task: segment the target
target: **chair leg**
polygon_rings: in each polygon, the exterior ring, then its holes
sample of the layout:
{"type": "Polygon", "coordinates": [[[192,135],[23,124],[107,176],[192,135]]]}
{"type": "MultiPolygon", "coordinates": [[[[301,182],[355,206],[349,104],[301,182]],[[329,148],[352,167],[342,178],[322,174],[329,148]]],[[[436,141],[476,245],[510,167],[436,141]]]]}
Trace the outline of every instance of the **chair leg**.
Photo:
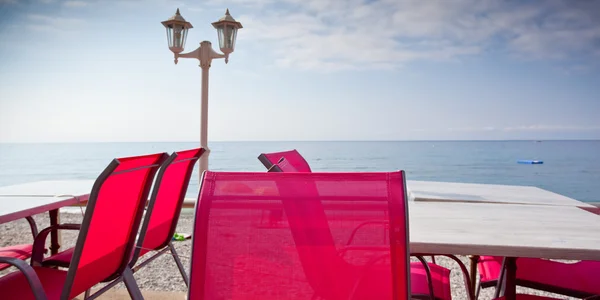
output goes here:
{"type": "Polygon", "coordinates": [[[475,293],[475,299],[477,300],[478,298],[482,287],[481,286],[481,282],[478,284],[477,285],[475,293]]]}
{"type": "Polygon", "coordinates": [[[133,272],[128,265],[123,272],[123,280],[125,285],[132,300],[142,300],[144,299],[138,286],[133,276],[133,272]]]}
{"type": "Polygon", "coordinates": [[[90,295],[90,289],[89,289],[87,290],[86,290],[84,295],[84,299],[88,299],[90,295]]]}
{"type": "Polygon", "coordinates": [[[171,242],[169,242],[168,247],[169,247],[173,257],[182,276],[187,287],[189,287],[189,279],[187,274],[184,268],[176,251],[175,248],[171,242]]]}

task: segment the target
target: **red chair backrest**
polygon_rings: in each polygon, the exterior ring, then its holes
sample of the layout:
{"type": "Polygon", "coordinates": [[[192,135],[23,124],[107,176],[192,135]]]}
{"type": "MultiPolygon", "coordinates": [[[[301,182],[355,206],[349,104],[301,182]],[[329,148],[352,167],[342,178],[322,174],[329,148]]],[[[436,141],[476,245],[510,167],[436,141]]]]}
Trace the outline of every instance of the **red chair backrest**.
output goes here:
{"type": "Polygon", "coordinates": [[[62,298],[72,298],[90,288],[94,285],[109,278],[116,278],[125,268],[129,261],[144,209],[154,177],[160,166],[169,156],[165,153],[114,159],[98,178],[92,189],[68,273],[62,298]]]}
{"type": "Polygon", "coordinates": [[[133,265],[141,249],[143,253],[152,250],[158,250],[164,248],[171,240],[176,229],[177,223],[183,204],[195,163],[205,151],[203,148],[174,152],[158,173],[156,181],[140,233],[134,258],[133,265]]]}
{"type": "Polygon", "coordinates": [[[292,150],[279,152],[267,153],[262,153],[258,158],[268,170],[274,165],[278,163],[282,159],[286,160],[297,170],[294,172],[311,172],[311,169],[309,165],[302,155],[296,150],[292,150]]]}
{"type": "Polygon", "coordinates": [[[378,272],[368,272],[365,280],[370,288],[355,290],[355,299],[409,299],[409,277],[408,223],[403,172],[383,173],[271,173],[205,172],[197,205],[193,236],[189,299],[308,299],[315,295],[325,299],[349,299],[356,282],[366,274],[360,273],[369,257],[383,254],[386,259],[377,265],[378,272]],[[369,246],[358,254],[348,252],[343,258],[339,252],[356,226],[370,220],[384,220],[390,223],[389,235],[382,239],[381,229],[368,229],[354,238],[362,245],[369,246]],[[261,210],[283,207],[288,226],[260,228],[261,210]]]}

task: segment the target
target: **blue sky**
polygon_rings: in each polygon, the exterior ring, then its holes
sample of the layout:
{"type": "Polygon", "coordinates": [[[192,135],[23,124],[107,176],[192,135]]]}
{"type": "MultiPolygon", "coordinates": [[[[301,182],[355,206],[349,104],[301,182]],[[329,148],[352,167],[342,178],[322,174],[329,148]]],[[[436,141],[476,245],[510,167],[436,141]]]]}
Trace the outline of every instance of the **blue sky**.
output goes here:
{"type": "Polygon", "coordinates": [[[244,28],[239,31],[236,49],[227,65],[221,60],[213,61],[210,73],[209,140],[389,140],[520,139],[600,139],[600,1],[510,1],[284,0],[180,1],[158,0],[74,0],[0,0],[0,142],[163,141],[195,141],[199,139],[201,73],[196,60],[182,59],[175,66],[161,23],[179,7],[183,16],[194,25],[187,38],[186,51],[194,50],[202,40],[210,40],[217,50],[217,35],[210,23],[221,17],[227,7],[244,28]]]}

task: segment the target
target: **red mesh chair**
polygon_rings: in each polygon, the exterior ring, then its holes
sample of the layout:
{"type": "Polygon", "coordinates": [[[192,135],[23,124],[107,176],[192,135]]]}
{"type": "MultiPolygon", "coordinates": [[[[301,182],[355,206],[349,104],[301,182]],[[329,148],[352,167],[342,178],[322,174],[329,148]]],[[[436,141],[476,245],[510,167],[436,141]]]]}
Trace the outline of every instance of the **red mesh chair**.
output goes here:
{"type": "MultiPolygon", "coordinates": [[[[426,262],[421,255],[412,255],[421,261],[411,263],[411,294],[415,297],[430,299],[451,299],[450,270],[433,263],[426,262]]],[[[385,227],[384,235],[389,229],[389,222],[385,220],[370,220],[365,222],[358,224],[348,240],[347,245],[351,244],[358,232],[367,226],[376,225],[385,227]]],[[[270,172],[296,172],[295,166],[288,162],[286,158],[281,158],[278,163],[271,167],[270,172]]],[[[468,274],[466,268],[459,259],[451,255],[442,255],[454,260],[462,270],[463,276],[467,290],[470,291],[469,285],[468,274]]],[[[470,292],[468,294],[469,300],[474,298],[470,292]]]]}
{"type": "MultiPolygon", "coordinates": [[[[432,257],[433,263],[425,263],[421,256],[415,256],[422,262],[416,262],[411,264],[411,284],[412,294],[427,297],[433,294],[436,299],[451,300],[450,270],[436,264],[432,257]]],[[[270,171],[293,172],[299,172],[299,170],[304,170],[304,172],[310,172],[310,168],[303,157],[295,150],[282,152],[262,154],[258,158],[270,171]]],[[[385,231],[388,231],[387,222],[381,222],[369,221],[364,224],[359,224],[348,242],[350,243],[355,233],[361,228],[365,226],[377,225],[384,226],[385,231]]],[[[466,281],[468,273],[462,262],[455,257],[450,255],[443,255],[455,261],[463,271],[463,275],[466,281]]],[[[279,220],[282,214],[275,210],[270,212],[271,224],[275,223],[274,219],[279,220]]],[[[474,298],[470,293],[469,298],[474,298]]]]}
{"type": "MultiPolygon", "coordinates": [[[[5,257],[19,259],[24,260],[30,258],[32,253],[33,244],[20,244],[18,245],[13,245],[4,247],[0,247],[0,257],[5,257]]],[[[25,218],[29,223],[33,239],[37,236],[38,232],[37,226],[35,222],[32,217],[29,216],[25,218]]],[[[3,270],[11,266],[11,264],[5,263],[0,263],[0,270],[3,270]]]]}
{"type": "Polygon", "coordinates": [[[172,162],[161,169],[157,177],[156,186],[151,197],[134,254],[130,266],[134,266],[138,258],[145,255],[150,251],[160,251],[135,267],[133,271],[136,271],[167,251],[170,250],[182,276],[187,286],[189,284],[189,280],[177,253],[171,241],[175,232],[189,183],[196,161],[205,153],[205,149],[201,148],[176,152],[171,156],[172,162]]]}
{"type": "MultiPolygon", "coordinates": [[[[189,183],[195,163],[205,151],[202,147],[196,149],[174,152],[163,164],[156,177],[156,181],[147,208],[145,216],[130,264],[134,273],[168,251],[170,251],[186,285],[189,283],[185,270],[171,241],[175,232],[189,183]],[[158,251],[141,263],[136,265],[139,258],[145,255],[151,251],[158,251]]],[[[49,266],[55,266],[68,267],[70,263],[73,249],[69,249],[44,260],[42,265],[49,266]]],[[[120,277],[96,292],[96,295],[100,295],[120,282],[122,278],[120,277]]]]}
{"type": "Polygon", "coordinates": [[[383,173],[265,173],[214,172],[206,171],[204,175],[197,205],[193,236],[189,299],[410,299],[409,281],[408,216],[403,172],[383,173]],[[385,239],[369,230],[353,238],[360,246],[345,246],[346,242],[356,226],[368,220],[389,221],[390,229],[385,239]],[[259,228],[260,210],[274,207],[284,209],[287,226],[276,228],[259,228]]]}
{"type": "Polygon", "coordinates": [[[268,171],[273,165],[278,163],[284,157],[290,164],[294,166],[297,172],[312,172],[310,166],[301,154],[297,150],[293,149],[293,150],[278,152],[268,153],[264,153],[260,154],[258,158],[268,171]]]}
{"type": "MultiPolygon", "coordinates": [[[[516,259],[517,267],[516,279],[515,283],[520,286],[541,290],[572,297],[579,298],[584,298],[596,295],[600,295],[600,261],[581,261],[574,263],[567,263],[535,258],[520,258],[516,259]]],[[[477,264],[480,275],[480,279],[477,294],[481,288],[496,286],[502,270],[503,257],[481,256],[477,264]]]]}
{"type": "MultiPolygon", "coordinates": [[[[186,285],[189,285],[188,276],[171,241],[175,232],[193,169],[196,162],[205,151],[202,147],[173,153],[158,172],[156,182],[149,202],[133,256],[129,265],[134,273],[165,253],[170,251],[186,285]],[[139,258],[144,256],[151,251],[158,251],[141,263],[136,265],[139,258]]],[[[95,293],[98,294],[103,293],[120,282],[122,278],[119,278],[95,293]]]]}
{"type": "MultiPolygon", "coordinates": [[[[310,166],[301,154],[295,149],[291,150],[279,152],[265,153],[261,153],[258,157],[259,161],[264,165],[267,170],[271,170],[272,167],[283,159],[284,159],[291,163],[294,167],[297,172],[312,172],[310,166]]],[[[282,221],[283,210],[270,210],[268,213],[269,221],[268,226],[276,226],[282,221]]],[[[261,223],[263,222],[263,218],[261,218],[261,223]]],[[[264,217],[264,211],[263,214],[264,217]]]]}
{"type": "Polygon", "coordinates": [[[34,243],[32,259],[33,267],[29,267],[20,260],[4,259],[0,262],[16,265],[21,271],[16,271],[0,278],[0,290],[3,299],[71,299],[84,292],[99,282],[110,281],[123,275],[126,287],[133,299],[143,299],[128,264],[130,260],[135,240],[143,214],[144,207],[155,175],[160,166],[169,156],[165,153],[151,155],[114,159],[96,180],[91,192],[82,224],[60,224],[41,230],[34,243]],[[42,259],[45,240],[49,232],[58,229],[69,229],[80,230],[69,269],[66,270],[37,266],[42,259]]]}

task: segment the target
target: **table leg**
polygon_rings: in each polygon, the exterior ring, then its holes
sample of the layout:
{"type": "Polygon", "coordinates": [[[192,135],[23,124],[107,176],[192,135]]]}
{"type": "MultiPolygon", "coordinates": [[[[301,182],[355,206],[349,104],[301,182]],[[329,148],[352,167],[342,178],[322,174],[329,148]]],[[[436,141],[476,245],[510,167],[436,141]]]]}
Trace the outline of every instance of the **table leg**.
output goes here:
{"type": "Polygon", "coordinates": [[[505,290],[504,294],[507,300],[516,300],[516,273],[517,269],[516,262],[516,258],[512,257],[506,257],[506,269],[505,286],[505,290]]]}
{"type": "Polygon", "coordinates": [[[470,255],[470,273],[471,291],[473,295],[475,295],[477,279],[477,265],[479,258],[480,257],[476,255],[472,255],[471,257],[470,255]]]}
{"type": "MultiPolygon", "coordinates": [[[[54,255],[58,253],[58,249],[60,248],[60,244],[62,241],[61,235],[60,231],[56,230],[52,230],[51,233],[51,244],[50,249],[51,251],[51,255],[54,255]]],[[[58,225],[60,221],[59,210],[60,209],[57,209],[49,211],[50,221],[50,226],[58,225]]]]}

